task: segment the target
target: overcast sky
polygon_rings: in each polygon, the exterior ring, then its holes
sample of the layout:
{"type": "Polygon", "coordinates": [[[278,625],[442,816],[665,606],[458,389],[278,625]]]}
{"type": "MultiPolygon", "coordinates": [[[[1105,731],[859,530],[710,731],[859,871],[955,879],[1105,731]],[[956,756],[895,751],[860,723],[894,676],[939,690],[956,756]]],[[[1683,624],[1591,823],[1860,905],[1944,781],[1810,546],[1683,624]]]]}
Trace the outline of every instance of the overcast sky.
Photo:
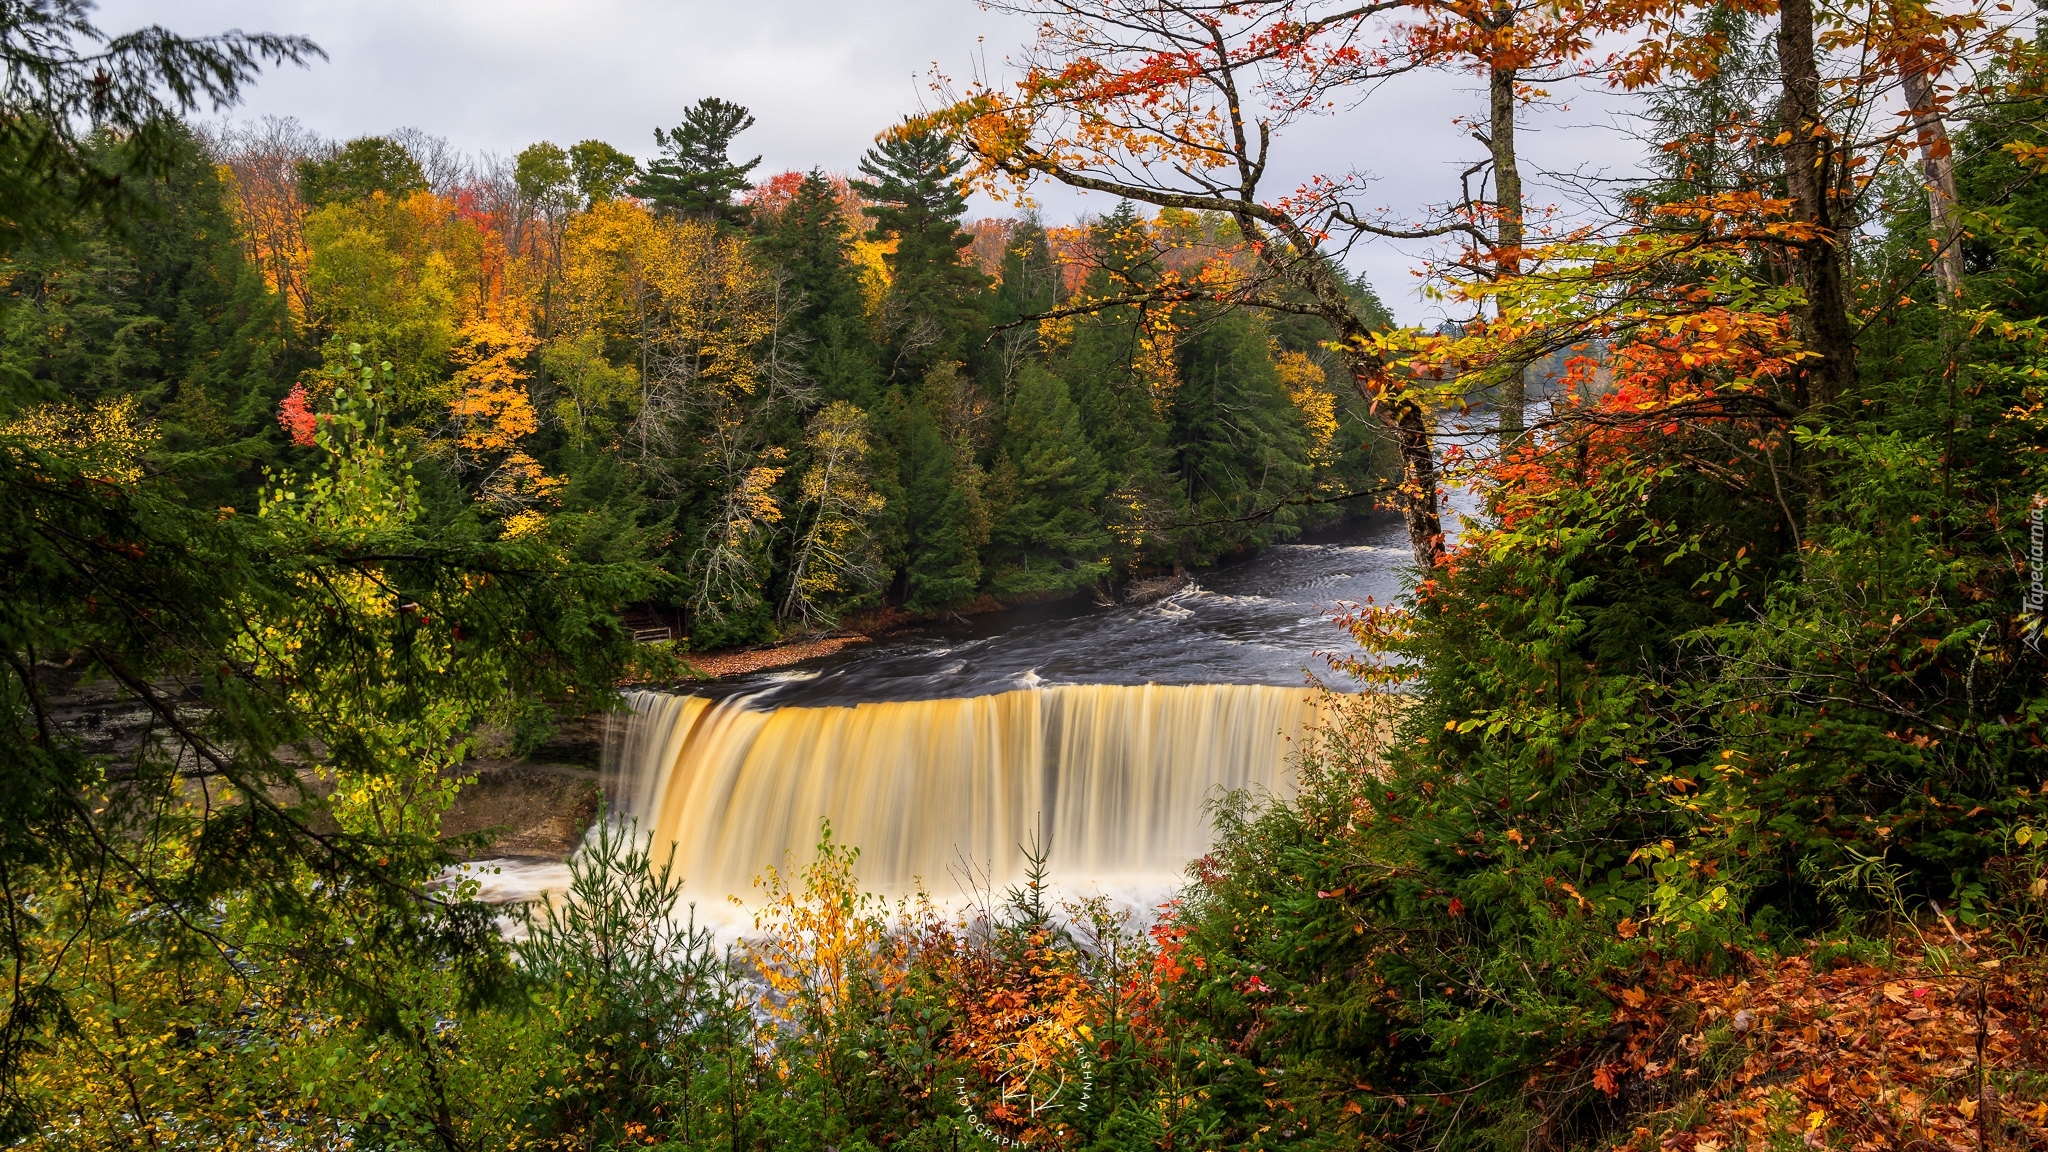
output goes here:
{"type": "MultiPolygon", "coordinates": [[[[991,70],[1029,37],[1029,22],[984,11],[969,0],[237,0],[102,0],[98,23],[112,33],[155,22],[187,35],[234,29],[308,34],[331,56],[307,70],[286,69],[262,79],[235,117],[291,116],[328,137],[346,138],[410,125],[447,138],[461,151],[510,154],[537,140],[603,139],[644,158],[652,151],[652,128],[676,124],[686,106],[709,94],[752,108],[760,123],[738,140],[737,156],[763,155],[760,175],[815,166],[849,172],[877,132],[927,100],[931,69],[966,77],[984,59],[991,70]]],[[[1372,199],[1402,212],[1455,196],[1459,171],[1479,157],[1481,148],[1452,123],[1482,108],[1471,76],[1437,75],[1404,78],[1352,113],[1299,125],[1276,145],[1276,174],[1291,184],[1312,174],[1356,168],[1375,176],[1372,199]]],[[[1525,151],[1548,168],[1621,171],[1639,155],[1614,104],[1578,96],[1577,106],[1537,111],[1525,136],[1525,151]]],[[[1422,319],[1430,310],[1416,295],[1412,254],[1381,246],[1353,259],[1403,319],[1422,319]]],[[[1039,194],[1048,221],[1066,221],[1113,205],[1048,189],[1039,194]]]]}

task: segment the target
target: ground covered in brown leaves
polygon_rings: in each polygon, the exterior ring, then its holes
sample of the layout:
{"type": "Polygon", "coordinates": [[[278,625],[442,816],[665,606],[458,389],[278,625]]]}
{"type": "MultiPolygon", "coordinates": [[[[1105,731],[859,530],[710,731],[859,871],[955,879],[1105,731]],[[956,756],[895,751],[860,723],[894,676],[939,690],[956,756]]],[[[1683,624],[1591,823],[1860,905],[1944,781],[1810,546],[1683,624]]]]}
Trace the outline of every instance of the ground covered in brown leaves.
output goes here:
{"type": "Polygon", "coordinates": [[[808,660],[832,654],[851,644],[866,642],[870,638],[862,635],[846,635],[806,640],[769,648],[707,653],[692,653],[684,657],[687,663],[705,676],[716,678],[750,673],[793,665],[808,660]]]}
{"type": "Polygon", "coordinates": [[[1999,952],[1988,938],[1949,937],[1947,948],[1911,946],[1882,957],[1825,946],[1773,963],[1750,961],[1745,972],[1720,977],[1679,976],[1659,988],[1621,991],[1631,1035],[1622,1057],[1595,1069],[1595,1083],[1623,1105],[1642,1109],[1627,1152],[1743,1152],[1757,1149],[1954,1150],[2048,1148],[2048,962],[1999,952]]]}

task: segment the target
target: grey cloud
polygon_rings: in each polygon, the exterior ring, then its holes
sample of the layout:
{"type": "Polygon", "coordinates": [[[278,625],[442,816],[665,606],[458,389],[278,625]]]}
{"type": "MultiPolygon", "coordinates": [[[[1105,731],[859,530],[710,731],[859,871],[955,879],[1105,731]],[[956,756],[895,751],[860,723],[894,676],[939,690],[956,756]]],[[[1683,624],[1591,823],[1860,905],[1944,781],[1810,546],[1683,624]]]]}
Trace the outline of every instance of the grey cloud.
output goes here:
{"type": "MultiPolygon", "coordinates": [[[[995,67],[1030,35],[1030,22],[987,12],[968,0],[765,0],[753,3],[639,0],[105,0],[98,18],[111,31],[156,22],[189,34],[236,28],[309,34],[331,54],[330,62],[266,76],[235,116],[289,115],[324,135],[343,138],[413,125],[471,153],[509,154],[537,140],[603,139],[644,157],[652,148],[651,131],[704,95],[719,95],[748,105],[760,120],[740,145],[763,156],[762,173],[813,167],[850,171],[875,134],[927,99],[932,66],[963,77],[983,62],[995,67]]],[[[1280,144],[1275,175],[1288,181],[1357,168],[1375,179],[1368,199],[1402,213],[1448,198],[1480,149],[1452,120],[1480,110],[1470,77],[1440,74],[1407,77],[1377,93],[1364,107],[1296,126],[1280,144]]],[[[1617,131],[1589,126],[1614,112],[1594,98],[1588,108],[1534,115],[1527,148],[1542,166],[1626,168],[1640,151],[1617,131]]],[[[1416,295],[1415,250],[1383,245],[1355,253],[1351,263],[1367,273],[1398,315],[1421,320],[1431,311],[1416,295]]],[[[1103,211],[1109,202],[1041,188],[1037,194],[1050,220],[1103,211]]]]}

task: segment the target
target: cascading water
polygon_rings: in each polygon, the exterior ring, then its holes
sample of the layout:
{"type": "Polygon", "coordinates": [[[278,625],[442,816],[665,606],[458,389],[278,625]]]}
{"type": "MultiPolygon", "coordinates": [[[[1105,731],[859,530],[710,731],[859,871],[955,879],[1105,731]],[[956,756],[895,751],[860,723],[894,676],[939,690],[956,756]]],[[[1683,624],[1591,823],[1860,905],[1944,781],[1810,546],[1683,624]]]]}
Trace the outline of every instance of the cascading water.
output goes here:
{"type": "MultiPolygon", "coordinates": [[[[862,880],[877,889],[901,894],[920,881],[941,901],[963,894],[963,875],[999,889],[1018,878],[1024,844],[1046,844],[1055,878],[1068,893],[1100,892],[1137,911],[1170,894],[1212,837],[1207,802],[1225,788],[1290,793],[1290,755],[1319,712],[1304,674],[1328,670],[1323,654],[1357,654],[1328,613],[1346,603],[1395,600],[1409,552],[1398,518],[1356,522],[1326,540],[1278,545],[1250,561],[1215,570],[1161,602],[1100,607],[1084,603],[1036,606],[968,621],[935,622],[792,669],[701,686],[702,695],[634,694],[605,751],[611,802],[656,838],[657,860],[674,844],[675,864],[700,912],[742,931],[749,918],[724,898],[747,895],[765,867],[808,860],[825,818],[839,842],[860,847],[862,880]]],[[[477,866],[487,899],[525,899],[564,886],[568,870],[558,862],[503,860],[477,866]]]]}
{"type": "Polygon", "coordinates": [[[965,874],[1000,887],[1020,880],[1026,845],[1043,844],[1056,879],[1148,889],[1163,895],[1187,861],[1207,850],[1210,839],[1209,801],[1228,790],[1248,789],[1278,796],[1291,792],[1290,752],[1319,717],[1313,690],[1255,685],[1064,685],[961,698],[756,710],[747,701],[637,692],[606,753],[613,802],[653,837],[657,857],[674,844],[676,868],[702,900],[747,893],[764,867],[808,860],[826,819],[837,841],[859,847],[862,881],[880,891],[903,893],[920,884],[938,892],[965,874]]]}

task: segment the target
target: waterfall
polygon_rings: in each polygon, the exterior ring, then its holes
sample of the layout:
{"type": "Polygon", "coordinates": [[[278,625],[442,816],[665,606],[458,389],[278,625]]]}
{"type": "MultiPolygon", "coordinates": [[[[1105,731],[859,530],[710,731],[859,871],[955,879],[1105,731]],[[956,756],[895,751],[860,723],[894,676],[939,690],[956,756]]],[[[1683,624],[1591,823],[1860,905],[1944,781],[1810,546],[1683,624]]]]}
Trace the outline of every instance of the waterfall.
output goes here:
{"type": "Polygon", "coordinates": [[[1167,884],[1210,844],[1209,801],[1225,790],[1250,789],[1284,797],[1292,791],[1291,750],[1320,714],[1313,691],[1249,685],[1145,686],[1074,685],[1031,689],[968,698],[756,710],[743,698],[724,701],[649,692],[629,694],[631,710],[607,742],[607,777],[614,804],[654,837],[657,858],[673,843],[677,870],[701,900],[746,893],[765,866],[809,860],[823,818],[831,821],[835,841],[860,848],[861,880],[878,891],[953,890],[965,865],[998,888],[1021,879],[1023,844],[1047,844],[1051,872],[1063,881],[1167,884]]]}

